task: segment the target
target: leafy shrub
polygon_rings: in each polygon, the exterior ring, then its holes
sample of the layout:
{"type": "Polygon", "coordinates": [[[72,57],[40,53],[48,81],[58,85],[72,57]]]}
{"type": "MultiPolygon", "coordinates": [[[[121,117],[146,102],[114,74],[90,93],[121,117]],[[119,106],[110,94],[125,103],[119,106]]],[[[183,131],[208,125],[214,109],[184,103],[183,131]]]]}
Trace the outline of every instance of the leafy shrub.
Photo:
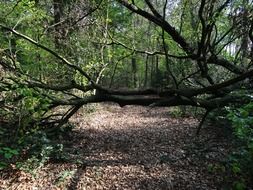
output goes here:
{"type": "Polygon", "coordinates": [[[1,157],[0,166],[0,170],[4,169],[11,163],[11,159],[15,156],[17,156],[19,153],[20,152],[16,149],[8,147],[0,147],[0,159],[1,157]]]}
{"type": "MultiPolygon", "coordinates": [[[[0,170],[7,168],[12,165],[16,168],[32,174],[36,174],[36,171],[46,164],[50,159],[64,161],[68,159],[63,150],[63,145],[57,143],[54,139],[58,139],[56,133],[48,135],[46,131],[38,130],[34,130],[27,133],[17,140],[15,148],[11,148],[6,146],[7,145],[0,144],[0,170]]],[[[59,133],[63,133],[66,131],[59,130],[59,133]]],[[[14,144],[14,140],[11,144],[14,144]]],[[[65,134],[60,134],[63,135],[65,134]]]]}
{"type": "Polygon", "coordinates": [[[46,164],[51,158],[59,160],[62,159],[63,155],[63,146],[62,144],[58,144],[51,140],[45,132],[41,131],[36,131],[35,133],[31,133],[20,142],[22,146],[26,153],[26,157],[24,160],[17,163],[17,168],[33,174],[35,174],[37,170],[46,164]]]}
{"type": "Polygon", "coordinates": [[[228,161],[229,168],[231,172],[238,180],[233,183],[234,189],[246,189],[246,185],[252,185],[253,177],[253,102],[252,102],[238,109],[232,110],[231,109],[227,117],[232,122],[233,130],[234,134],[238,141],[238,150],[233,153],[230,157],[228,161]]]}
{"type": "Polygon", "coordinates": [[[24,86],[13,83],[11,90],[3,94],[5,101],[4,107],[0,109],[0,119],[1,123],[0,134],[0,169],[4,169],[17,162],[18,160],[25,159],[29,156],[33,155],[40,160],[42,160],[47,157],[45,150],[48,152],[52,150],[49,146],[50,142],[46,136],[39,130],[41,129],[36,122],[40,120],[42,116],[48,109],[49,103],[50,101],[46,98],[40,95],[36,90],[28,88],[24,86]],[[40,154],[45,154],[40,157],[38,155],[40,154]],[[26,157],[24,159],[24,152],[26,157]]]}

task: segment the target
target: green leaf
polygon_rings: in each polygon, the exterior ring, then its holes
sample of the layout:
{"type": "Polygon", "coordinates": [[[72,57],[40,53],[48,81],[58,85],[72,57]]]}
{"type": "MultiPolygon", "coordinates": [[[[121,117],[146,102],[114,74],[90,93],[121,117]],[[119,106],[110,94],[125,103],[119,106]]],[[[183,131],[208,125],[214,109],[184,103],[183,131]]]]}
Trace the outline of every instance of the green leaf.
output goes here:
{"type": "Polygon", "coordinates": [[[234,174],[240,173],[241,171],[240,165],[238,163],[234,163],[232,166],[232,170],[234,174]]]}
{"type": "Polygon", "coordinates": [[[5,153],[4,156],[6,159],[9,159],[13,157],[13,154],[9,153],[5,153]]]}
{"type": "Polygon", "coordinates": [[[234,187],[235,190],[245,190],[246,189],[246,185],[242,182],[237,182],[239,181],[235,182],[234,187]]]}
{"type": "Polygon", "coordinates": [[[0,170],[1,170],[5,169],[8,165],[8,164],[4,162],[0,162],[0,170]]]}
{"type": "Polygon", "coordinates": [[[242,111],[241,109],[241,115],[244,119],[245,118],[249,116],[249,112],[243,109],[242,111]]]}

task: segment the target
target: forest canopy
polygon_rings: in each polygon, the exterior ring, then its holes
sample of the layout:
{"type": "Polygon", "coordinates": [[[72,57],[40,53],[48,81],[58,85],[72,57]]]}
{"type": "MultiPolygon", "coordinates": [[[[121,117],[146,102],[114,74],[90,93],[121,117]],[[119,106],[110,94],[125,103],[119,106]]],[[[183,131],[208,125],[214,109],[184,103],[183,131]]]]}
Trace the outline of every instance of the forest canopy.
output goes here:
{"type": "Polygon", "coordinates": [[[228,106],[239,106],[252,102],[253,50],[253,32],[252,1],[248,0],[194,0],[190,1],[186,0],[171,1],[167,0],[58,0],[23,0],[9,1],[0,1],[0,26],[1,30],[0,43],[0,113],[3,121],[10,119],[16,122],[21,126],[32,125],[40,125],[45,126],[50,124],[60,126],[64,123],[85,104],[108,101],[117,103],[121,106],[127,105],[160,106],[176,106],[183,105],[203,108],[208,112],[228,106]],[[67,107],[62,113],[61,106],[67,107]]]}

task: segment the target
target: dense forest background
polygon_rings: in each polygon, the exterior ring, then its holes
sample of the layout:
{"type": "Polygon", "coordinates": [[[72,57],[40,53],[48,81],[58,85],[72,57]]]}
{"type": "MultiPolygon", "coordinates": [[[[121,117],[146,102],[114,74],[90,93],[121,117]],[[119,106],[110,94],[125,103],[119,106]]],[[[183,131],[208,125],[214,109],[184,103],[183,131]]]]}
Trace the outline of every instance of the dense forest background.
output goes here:
{"type": "MultiPolygon", "coordinates": [[[[251,167],[251,171],[244,171],[240,159],[236,159],[235,172],[248,176],[252,175],[253,145],[252,113],[253,109],[252,97],[253,77],[253,18],[252,14],[253,4],[252,0],[179,0],[175,1],[165,0],[54,0],[2,0],[0,4],[0,123],[0,134],[1,138],[0,149],[3,159],[0,163],[0,168],[5,168],[15,160],[15,155],[20,153],[18,146],[29,147],[26,137],[42,131],[46,133],[56,131],[60,128],[69,126],[68,121],[76,112],[86,104],[102,102],[115,102],[121,106],[130,105],[139,105],[153,107],[159,106],[166,107],[177,106],[182,113],[193,116],[193,109],[196,117],[200,118],[197,134],[208,117],[218,120],[220,118],[232,122],[234,133],[240,140],[244,148],[243,161],[248,160],[243,164],[251,167]]],[[[248,177],[244,177],[238,183],[240,187],[249,182],[248,177]]]]}

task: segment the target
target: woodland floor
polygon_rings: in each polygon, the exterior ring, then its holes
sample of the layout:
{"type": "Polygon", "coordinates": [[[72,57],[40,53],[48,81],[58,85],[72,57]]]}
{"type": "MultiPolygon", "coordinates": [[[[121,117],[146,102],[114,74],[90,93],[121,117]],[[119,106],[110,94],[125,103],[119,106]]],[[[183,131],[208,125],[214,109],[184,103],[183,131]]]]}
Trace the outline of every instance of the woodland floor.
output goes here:
{"type": "Polygon", "coordinates": [[[231,150],[231,140],[225,134],[222,128],[215,126],[205,126],[202,130],[198,138],[195,134],[198,121],[192,118],[178,118],[172,117],[168,108],[149,108],[138,106],[128,106],[121,108],[113,104],[102,104],[97,107],[95,111],[87,114],[81,111],[71,119],[77,125],[68,137],[58,139],[59,143],[64,144],[65,149],[71,157],[70,161],[62,163],[58,162],[50,162],[37,171],[35,175],[33,175],[19,171],[4,173],[0,173],[0,189],[15,189],[19,190],[24,189],[38,190],[69,189],[80,189],[94,190],[98,189],[123,190],[127,189],[132,190],[159,190],[174,189],[176,190],[221,189],[223,176],[220,172],[210,172],[208,168],[210,164],[214,165],[225,159],[228,154],[231,150]]]}

